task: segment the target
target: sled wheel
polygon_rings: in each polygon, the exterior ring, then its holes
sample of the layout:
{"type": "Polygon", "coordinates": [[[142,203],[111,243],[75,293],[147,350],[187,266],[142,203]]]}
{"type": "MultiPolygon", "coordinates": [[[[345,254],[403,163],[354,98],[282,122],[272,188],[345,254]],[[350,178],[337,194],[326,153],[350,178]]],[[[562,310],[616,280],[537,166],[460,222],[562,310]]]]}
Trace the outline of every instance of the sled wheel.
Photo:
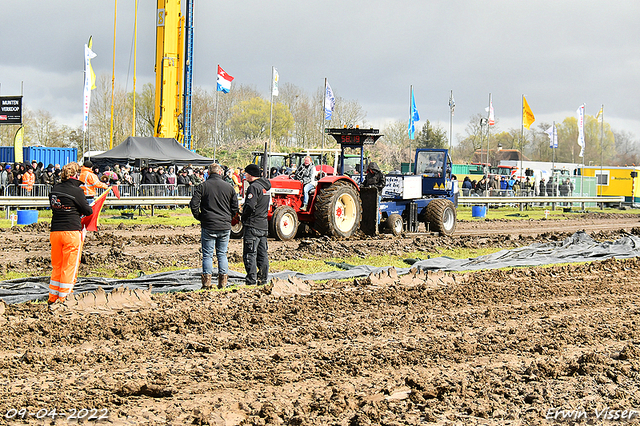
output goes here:
{"type": "Polygon", "coordinates": [[[401,236],[403,229],[403,221],[401,215],[395,213],[388,216],[386,221],[386,225],[388,230],[395,236],[401,236]]]}
{"type": "Polygon", "coordinates": [[[434,199],[429,202],[425,209],[425,222],[430,223],[430,229],[438,232],[442,235],[450,236],[455,232],[457,221],[456,210],[454,205],[450,200],[442,198],[443,199],[434,199]]]}

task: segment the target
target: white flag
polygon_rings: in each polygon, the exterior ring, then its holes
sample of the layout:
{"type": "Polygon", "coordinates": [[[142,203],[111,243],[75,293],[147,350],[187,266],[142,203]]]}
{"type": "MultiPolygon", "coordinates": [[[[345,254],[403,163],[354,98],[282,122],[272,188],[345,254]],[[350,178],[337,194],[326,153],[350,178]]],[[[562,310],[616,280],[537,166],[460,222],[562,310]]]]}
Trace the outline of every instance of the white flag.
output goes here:
{"type": "Polygon", "coordinates": [[[544,132],[549,136],[550,140],[550,148],[558,148],[557,129],[555,125],[556,124],[553,125],[544,132]]]}
{"type": "Polygon", "coordinates": [[[451,116],[455,115],[454,114],[455,105],[455,101],[451,90],[449,101],[449,105],[451,116]]]}
{"type": "Polygon", "coordinates": [[[326,90],[324,102],[325,118],[326,120],[330,120],[335,107],[335,98],[332,90],[327,80],[326,85],[326,90]]]}
{"type": "Polygon", "coordinates": [[[273,76],[272,91],[272,95],[274,96],[278,96],[279,92],[278,87],[279,76],[277,70],[278,69],[273,68],[273,76]]]}
{"type": "Polygon", "coordinates": [[[486,106],[485,111],[489,113],[488,116],[488,125],[491,126],[495,125],[495,120],[494,111],[492,103],[492,98],[490,98],[489,108],[488,106],[487,108],[486,106]]]}
{"type": "Polygon", "coordinates": [[[581,149],[579,156],[584,157],[585,144],[584,133],[584,110],[585,106],[583,103],[576,112],[577,114],[578,134],[578,138],[577,142],[581,149]]]}
{"type": "Polygon", "coordinates": [[[88,125],[91,90],[95,88],[95,74],[91,66],[90,60],[97,56],[91,49],[92,40],[90,37],[89,44],[84,44],[85,62],[85,78],[84,85],[83,126],[83,131],[87,130],[88,125]]]}

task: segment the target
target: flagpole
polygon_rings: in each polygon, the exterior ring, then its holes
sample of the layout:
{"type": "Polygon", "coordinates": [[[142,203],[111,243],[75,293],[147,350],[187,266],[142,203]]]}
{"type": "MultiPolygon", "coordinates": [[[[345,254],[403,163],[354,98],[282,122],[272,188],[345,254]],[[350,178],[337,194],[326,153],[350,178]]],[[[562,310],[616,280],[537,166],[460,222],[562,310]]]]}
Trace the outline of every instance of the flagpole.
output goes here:
{"type": "Polygon", "coordinates": [[[86,56],[87,54],[86,48],[92,49],[92,36],[90,36],[85,49],[84,72],[84,92],[85,100],[84,98],[85,106],[84,106],[86,113],[86,126],[83,125],[83,158],[85,154],[85,140],[87,141],[88,147],[88,151],[90,151],[90,139],[89,135],[90,115],[90,96],[92,88],[92,74],[90,64],[87,63],[88,61],[86,56]],[[87,97],[89,98],[89,102],[87,102],[87,97]]]}
{"type": "Polygon", "coordinates": [[[452,158],[452,125],[453,109],[451,104],[453,99],[452,91],[451,89],[450,96],[449,104],[450,112],[450,122],[449,141],[449,147],[450,155],[452,158]]]}
{"type": "MultiPolygon", "coordinates": [[[[412,109],[413,91],[413,85],[410,85],[410,89],[409,110],[409,127],[411,126],[413,118],[412,113],[413,113],[412,109]]],[[[411,134],[409,134],[409,144],[408,157],[409,169],[411,169],[411,161],[412,145],[412,141],[411,134]]]]}
{"type": "MultiPolygon", "coordinates": [[[[89,129],[88,124],[89,126],[88,114],[87,117],[87,126],[85,130],[83,125],[84,132],[83,130],[82,151],[82,156],[83,158],[86,152],[85,147],[85,142],[87,138],[87,133],[89,129]]],[[[85,59],[84,74],[84,78],[83,82],[85,86],[85,91],[86,89],[86,85],[87,73],[88,71],[86,65],[86,57],[85,59]]],[[[86,52],[85,50],[85,54],[86,56],[86,52]]],[[[83,119],[84,121],[84,116],[83,119]]]]}
{"type": "Polygon", "coordinates": [[[586,141],[584,137],[584,123],[586,107],[586,103],[584,103],[582,107],[582,124],[581,122],[582,130],[582,134],[583,150],[582,163],[581,184],[581,196],[585,196],[583,184],[584,180],[585,157],[586,153],[586,141]]]}
{"type": "MultiPolygon", "coordinates": [[[[270,99],[270,117],[269,140],[269,146],[267,154],[265,160],[265,169],[267,169],[269,165],[269,157],[272,150],[272,131],[273,109],[273,91],[274,75],[275,77],[274,71],[275,67],[272,65],[272,71],[270,89],[271,94],[270,99]]],[[[267,176],[269,176],[269,172],[267,172],[267,176]]]]}
{"type": "Polygon", "coordinates": [[[216,93],[215,102],[216,106],[215,110],[214,125],[214,139],[213,143],[214,145],[214,163],[216,160],[216,153],[219,136],[218,135],[218,110],[219,96],[218,94],[219,92],[216,88],[216,93]]]}
{"type": "Polygon", "coordinates": [[[490,129],[490,125],[489,121],[491,112],[492,102],[492,95],[493,94],[489,93],[489,110],[487,116],[487,130],[486,134],[487,138],[486,165],[486,174],[488,177],[490,171],[489,166],[489,145],[490,129]]]}
{"type": "Polygon", "coordinates": [[[321,115],[322,117],[322,149],[324,152],[325,146],[325,135],[326,115],[325,110],[326,106],[327,88],[327,78],[325,78],[324,85],[324,89],[322,97],[322,106],[323,106],[321,115]]]}
{"type": "MultiPolygon", "coordinates": [[[[600,118],[601,120],[601,136],[600,140],[601,160],[601,177],[603,173],[603,135],[604,129],[603,131],[604,121],[604,106],[602,103],[601,108],[602,113],[600,118]]],[[[600,185],[600,196],[602,196],[602,185],[600,185]]],[[[632,206],[633,204],[633,200],[634,194],[632,194],[632,206]]]]}
{"type": "Polygon", "coordinates": [[[522,94],[522,98],[521,100],[522,104],[521,117],[521,134],[520,165],[520,174],[522,177],[523,169],[522,171],[523,165],[523,161],[524,139],[524,111],[525,113],[524,106],[524,94],[522,94]]]}
{"type": "Polygon", "coordinates": [[[551,141],[552,139],[552,172],[554,168],[555,170],[555,151],[556,147],[555,146],[555,133],[556,135],[555,121],[553,121],[552,132],[551,141]]]}

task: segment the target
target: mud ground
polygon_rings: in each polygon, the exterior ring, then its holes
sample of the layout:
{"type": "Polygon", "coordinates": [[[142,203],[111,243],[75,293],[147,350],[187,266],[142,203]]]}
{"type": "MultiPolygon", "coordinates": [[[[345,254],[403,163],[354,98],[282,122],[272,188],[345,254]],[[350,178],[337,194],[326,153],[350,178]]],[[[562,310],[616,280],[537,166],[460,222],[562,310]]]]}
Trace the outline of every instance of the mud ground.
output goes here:
{"type": "MultiPolygon", "coordinates": [[[[54,423],[65,425],[72,410],[96,408],[99,415],[109,411],[105,424],[143,424],[276,425],[553,424],[545,417],[570,416],[563,424],[600,424],[606,415],[624,417],[637,412],[627,424],[638,424],[640,413],[640,259],[612,260],[584,264],[456,274],[456,281],[438,285],[372,285],[366,281],[313,283],[311,295],[276,298],[262,288],[153,295],[155,307],[100,315],[49,313],[45,304],[8,305],[0,317],[0,422],[43,424],[28,413],[54,409],[67,412],[54,423]],[[26,408],[25,420],[6,420],[5,413],[26,408]]],[[[438,247],[512,247],[562,239],[582,229],[598,240],[614,240],[625,232],[640,233],[638,216],[589,214],[565,220],[460,222],[455,236],[447,238],[424,234],[393,238],[386,236],[341,241],[311,236],[285,243],[270,241],[271,259],[348,257],[420,251],[436,256],[438,247]]],[[[113,263],[117,273],[141,270],[149,273],[163,267],[199,268],[199,228],[123,225],[104,228],[87,239],[80,274],[91,276],[113,263]]],[[[48,274],[48,227],[41,224],[1,231],[0,270],[26,271],[34,275],[48,274]]],[[[240,243],[231,243],[231,256],[240,256],[240,243]]]]}

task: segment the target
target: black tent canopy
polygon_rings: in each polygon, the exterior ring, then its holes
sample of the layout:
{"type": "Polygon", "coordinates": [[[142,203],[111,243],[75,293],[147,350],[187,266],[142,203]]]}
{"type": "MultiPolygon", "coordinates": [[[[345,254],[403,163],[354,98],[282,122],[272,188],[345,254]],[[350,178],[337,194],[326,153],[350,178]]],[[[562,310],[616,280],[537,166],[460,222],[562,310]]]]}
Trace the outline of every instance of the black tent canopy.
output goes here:
{"type": "Polygon", "coordinates": [[[115,164],[121,165],[126,164],[138,165],[146,163],[150,165],[171,165],[184,166],[189,164],[201,166],[206,166],[212,164],[213,160],[195,153],[184,147],[172,138],[142,137],[130,137],[114,148],[103,153],[90,158],[95,165],[102,166],[111,166],[115,164]]]}

